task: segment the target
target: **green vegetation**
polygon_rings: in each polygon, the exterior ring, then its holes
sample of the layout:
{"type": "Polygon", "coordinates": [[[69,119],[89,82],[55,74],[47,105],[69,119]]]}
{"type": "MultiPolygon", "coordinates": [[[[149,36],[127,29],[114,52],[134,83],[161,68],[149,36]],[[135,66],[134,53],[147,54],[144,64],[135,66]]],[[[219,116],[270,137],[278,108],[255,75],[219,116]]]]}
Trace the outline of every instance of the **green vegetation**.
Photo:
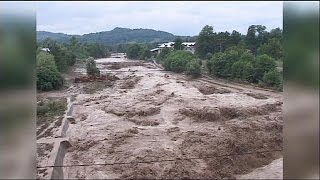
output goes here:
{"type": "Polygon", "coordinates": [[[273,58],[277,60],[279,60],[283,58],[283,47],[279,39],[275,38],[271,38],[273,39],[269,39],[267,43],[261,45],[258,50],[258,54],[266,54],[273,58]]]}
{"type": "Polygon", "coordinates": [[[91,44],[81,43],[74,35],[69,41],[64,43],[60,43],[57,41],[51,39],[47,39],[38,44],[39,47],[43,47],[48,48],[50,49],[50,53],[55,57],[56,64],[60,72],[64,72],[67,70],[68,66],[72,66],[76,61],[76,59],[85,59],[89,57],[97,58],[101,58],[110,56],[110,50],[106,47],[102,45],[95,43],[91,44]]]}
{"type": "Polygon", "coordinates": [[[127,49],[126,53],[127,53],[128,58],[133,59],[149,60],[150,59],[152,55],[150,51],[150,47],[144,44],[145,45],[139,44],[131,44],[127,49]]]}
{"type": "MultiPolygon", "coordinates": [[[[63,38],[69,37],[63,44],[57,42],[49,39],[42,41],[39,47],[47,47],[51,50],[50,54],[54,56],[55,63],[59,72],[65,72],[69,66],[73,65],[76,59],[84,59],[90,57],[96,58],[107,57],[110,51],[117,52],[126,52],[128,58],[132,59],[151,60],[153,55],[149,50],[156,46],[158,42],[171,41],[175,38],[175,44],[174,48],[163,48],[160,53],[156,55],[156,60],[164,66],[166,70],[180,73],[184,72],[198,78],[201,74],[202,59],[204,60],[209,73],[214,76],[257,84],[278,89],[282,89],[282,73],[278,72],[281,67],[283,57],[282,36],[282,30],[278,28],[267,31],[265,26],[261,25],[253,25],[249,26],[247,33],[243,35],[236,31],[228,32],[214,32],[213,26],[205,25],[197,37],[179,37],[165,32],[143,29],[137,29],[115,28],[115,30],[98,33],[94,33],[81,36],[66,36],[62,34],[55,34],[63,38]],[[194,40],[196,38],[196,49],[195,54],[183,50],[182,41],[194,40]],[[103,46],[111,42],[114,46],[110,47],[103,46]],[[109,42],[102,42],[101,40],[109,42]]],[[[92,59],[87,63],[88,74],[100,74],[92,59]]]]}
{"type": "Polygon", "coordinates": [[[142,49],[141,45],[137,44],[133,44],[131,45],[130,45],[127,51],[127,54],[128,58],[133,59],[138,59],[140,57],[142,49]]]}
{"type": "Polygon", "coordinates": [[[229,32],[223,32],[215,33],[212,26],[206,25],[201,31],[198,36],[196,42],[196,53],[201,59],[207,58],[208,53],[214,54],[219,52],[223,52],[230,47],[237,45],[242,39],[240,32],[234,31],[230,34],[229,32]]]}
{"type": "Polygon", "coordinates": [[[280,28],[272,29],[270,32],[266,31],[266,27],[261,25],[250,25],[246,35],[242,35],[238,32],[234,30],[231,34],[227,32],[214,33],[212,26],[206,25],[199,34],[196,43],[196,54],[199,58],[207,60],[207,67],[209,74],[223,78],[234,79],[258,84],[265,87],[271,87],[278,90],[282,90],[282,76],[280,72],[278,72],[276,68],[277,64],[282,64],[283,55],[282,36],[282,31],[280,28]]]}
{"type": "Polygon", "coordinates": [[[37,53],[37,89],[44,91],[55,90],[61,88],[63,85],[63,78],[61,73],[63,73],[67,71],[69,67],[74,65],[77,59],[84,59],[89,57],[93,57],[91,62],[92,63],[88,65],[90,74],[97,74],[98,70],[94,68],[96,64],[92,65],[93,58],[101,58],[110,56],[109,50],[105,47],[101,45],[97,44],[85,44],[81,43],[76,37],[72,37],[68,42],[63,43],[63,44],[51,39],[47,39],[38,44],[37,53]],[[51,51],[47,52],[41,50],[43,48],[47,48],[51,51]]]}
{"type": "Polygon", "coordinates": [[[197,77],[201,75],[201,67],[200,63],[201,61],[194,56],[191,52],[182,50],[176,50],[172,51],[165,51],[165,53],[161,52],[158,56],[162,57],[159,61],[165,68],[167,70],[179,73],[185,72],[188,74],[194,76],[192,77],[197,77]]]}
{"type": "Polygon", "coordinates": [[[100,75],[100,71],[96,66],[96,62],[95,64],[94,58],[90,57],[87,59],[86,66],[87,74],[90,75],[94,76],[96,75],[100,75]]]}
{"type": "Polygon", "coordinates": [[[176,50],[178,51],[174,51],[168,55],[164,62],[164,66],[166,70],[170,70],[171,71],[180,73],[186,70],[186,66],[188,62],[195,58],[193,54],[191,52],[180,50],[176,50]]]}
{"type": "Polygon", "coordinates": [[[40,116],[51,116],[49,117],[56,116],[60,116],[64,114],[67,108],[67,104],[66,99],[58,99],[56,100],[49,100],[46,102],[41,101],[39,105],[38,103],[37,110],[37,115],[40,116]]]}
{"type": "Polygon", "coordinates": [[[158,62],[163,61],[167,58],[170,53],[171,53],[172,49],[168,48],[163,48],[157,56],[156,58],[158,62]]]}
{"type": "Polygon", "coordinates": [[[263,77],[262,81],[264,85],[276,88],[276,89],[281,90],[282,85],[283,81],[281,77],[282,77],[280,73],[276,70],[273,70],[266,72],[263,77]]]}
{"type": "Polygon", "coordinates": [[[58,70],[60,71],[58,72],[66,72],[68,68],[68,66],[70,66],[74,64],[76,60],[76,57],[70,49],[57,42],[50,39],[47,39],[42,43],[38,45],[40,47],[38,48],[46,47],[44,48],[49,48],[50,52],[54,57],[54,60],[58,70]]]}
{"type": "Polygon", "coordinates": [[[210,74],[214,75],[218,77],[240,80],[252,83],[260,83],[261,86],[265,86],[272,87],[279,90],[282,89],[282,77],[280,73],[276,69],[276,61],[271,57],[265,54],[256,56],[249,52],[237,51],[233,49],[230,49],[223,53],[221,52],[214,54],[212,58],[208,61],[207,66],[210,74]]]}
{"type": "Polygon", "coordinates": [[[40,52],[37,56],[37,89],[40,90],[45,91],[62,88],[63,83],[63,79],[60,73],[57,68],[54,60],[54,56],[48,53],[44,52],[40,52]]]}
{"type": "Polygon", "coordinates": [[[177,50],[183,50],[184,46],[183,48],[182,42],[183,42],[181,38],[176,38],[178,39],[175,39],[174,49],[177,50]]]}
{"type": "Polygon", "coordinates": [[[201,74],[201,60],[197,59],[193,59],[191,60],[186,64],[186,68],[185,69],[188,74],[193,76],[195,78],[200,76],[201,74]]]}
{"type": "Polygon", "coordinates": [[[61,122],[64,114],[67,108],[67,99],[65,98],[49,98],[47,99],[40,99],[40,101],[37,105],[37,126],[39,126],[43,125],[39,131],[37,131],[37,135],[41,133],[45,128],[49,126],[50,123],[56,120],[55,116],[56,117],[59,117],[60,120],[56,121],[56,122],[60,121],[61,122]]]}

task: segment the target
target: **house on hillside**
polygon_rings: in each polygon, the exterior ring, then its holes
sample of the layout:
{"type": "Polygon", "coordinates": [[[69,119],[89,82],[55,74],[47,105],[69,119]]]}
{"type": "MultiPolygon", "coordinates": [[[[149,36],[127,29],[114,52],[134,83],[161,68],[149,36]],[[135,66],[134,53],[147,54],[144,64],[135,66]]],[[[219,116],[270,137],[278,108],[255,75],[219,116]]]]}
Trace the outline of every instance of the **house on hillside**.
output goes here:
{"type": "Polygon", "coordinates": [[[184,46],[184,50],[192,52],[194,55],[195,51],[195,42],[183,42],[182,45],[184,46]]]}
{"type": "MultiPolygon", "coordinates": [[[[160,53],[163,48],[174,48],[174,46],[175,42],[168,42],[166,43],[158,44],[158,47],[150,50],[154,56],[160,53]]],[[[189,51],[194,54],[195,52],[195,42],[183,42],[182,44],[184,47],[183,51],[184,50],[189,51]]]]}
{"type": "Polygon", "coordinates": [[[48,52],[50,52],[50,49],[48,48],[41,48],[41,51],[48,52]]]}

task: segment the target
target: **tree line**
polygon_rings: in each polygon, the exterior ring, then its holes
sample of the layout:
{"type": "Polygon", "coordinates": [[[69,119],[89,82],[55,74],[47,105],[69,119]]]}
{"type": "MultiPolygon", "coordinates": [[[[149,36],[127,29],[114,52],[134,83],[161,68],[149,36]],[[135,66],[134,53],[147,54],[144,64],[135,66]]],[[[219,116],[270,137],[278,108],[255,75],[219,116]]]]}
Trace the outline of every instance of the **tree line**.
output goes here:
{"type": "Polygon", "coordinates": [[[37,44],[37,54],[36,58],[37,64],[37,90],[47,91],[62,88],[64,81],[61,73],[65,73],[69,67],[74,65],[77,60],[86,59],[90,57],[95,58],[100,58],[107,57],[111,54],[108,48],[102,45],[98,44],[91,44],[81,43],[74,37],[72,37],[69,42],[61,43],[51,39],[47,39],[37,44]],[[43,51],[42,48],[48,48],[50,51],[43,51]]]}
{"type": "MultiPolygon", "coordinates": [[[[283,62],[282,29],[276,28],[266,32],[266,26],[258,25],[252,25],[248,27],[247,35],[243,35],[235,30],[231,32],[214,32],[212,26],[206,25],[196,38],[196,44],[195,55],[187,51],[183,51],[182,38],[176,38],[174,48],[163,48],[160,53],[155,56],[156,60],[164,66],[166,70],[170,70],[176,72],[185,72],[195,77],[199,77],[201,73],[202,60],[206,62],[206,68],[209,74],[217,77],[252,83],[265,87],[270,87],[278,90],[282,90],[282,67],[276,67],[283,62]]],[[[149,50],[157,46],[150,47],[150,44],[131,44],[126,50],[129,59],[140,59],[147,60],[152,58],[152,54],[149,50]]]]}
{"type": "Polygon", "coordinates": [[[270,32],[266,31],[266,27],[261,25],[250,25],[246,35],[242,35],[238,32],[234,31],[232,33],[224,32],[217,33],[213,32],[213,27],[206,25],[199,34],[196,44],[196,54],[201,58],[207,60],[207,68],[210,74],[218,77],[239,80],[251,83],[255,83],[265,87],[271,87],[278,90],[282,90],[282,72],[278,70],[277,65],[283,61],[282,31],[280,28],[272,29],[270,32]]]}

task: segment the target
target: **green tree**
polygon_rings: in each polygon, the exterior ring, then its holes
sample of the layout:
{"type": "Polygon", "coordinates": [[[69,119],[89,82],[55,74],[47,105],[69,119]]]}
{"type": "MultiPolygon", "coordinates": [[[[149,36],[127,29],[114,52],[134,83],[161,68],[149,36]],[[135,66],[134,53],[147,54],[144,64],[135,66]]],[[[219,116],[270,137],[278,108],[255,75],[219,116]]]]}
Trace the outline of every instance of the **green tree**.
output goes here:
{"type": "Polygon", "coordinates": [[[245,81],[252,82],[252,78],[253,66],[251,62],[249,61],[241,60],[237,62],[235,62],[232,66],[232,77],[238,79],[244,80],[245,81]]]}
{"type": "Polygon", "coordinates": [[[233,50],[229,50],[231,51],[226,51],[225,54],[225,64],[223,70],[222,70],[220,75],[224,77],[229,77],[233,76],[231,74],[231,70],[232,66],[235,62],[239,61],[240,57],[239,53],[237,52],[239,51],[233,50]]]}
{"type": "Polygon", "coordinates": [[[236,62],[233,64],[231,69],[232,73],[232,77],[235,78],[250,82],[254,81],[253,80],[253,65],[255,58],[255,57],[252,53],[248,52],[244,52],[240,57],[240,60],[236,62]]]}
{"type": "Polygon", "coordinates": [[[76,57],[72,50],[71,50],[69,46],[64,46],[66,45],[61,44],[56,41],[50,39],[46,39],[41,45],[43,47],[49,48],[50,50],[50,55],[51,53],[54,57],[55,63],[57,67],[57,69],[61,72],[67,72],[65,71],[69,68],[68,67],[74,64],[76,60],[76,57]]]}
{"type": "Polygon", "coordinates": [[[254,25],[250,25],[252,26],[249,26],[245,40],[245,42],[247,46],[251,51],[251,52],[255,53],[257,46],[258,46],[257,41],[256,32],[257,34],[256,26],[254,25]]]}
{"type": "Polygon", "coordinates": [[[140,55],[142,48],[139,44],[133,44],[129,46],[127,52],[127,54],[128,58],[133,59],[137,59],[141,56],[140,55]]]}
{"type": "Polygon", "coordinates": [[[210,53],[214,53],[214,38],[213,27],[208,25],[207,25],[203,27],[203,28],[199,34],[196,41],[196,54],[201,58],[205,58],[206,54],[210,52],[210,53]]]}
{"type": "Polygon", "coordinates": [[[240,61],[243,61],[253,63],[255,59],[255,57],[252,53],[248,52],[243,52],[240,57],[240,61]]]}
{"type": "Polygon", "coordinates": [[[183,48],[182,42],[182,39],[180,38],[176,38],[175,40],[174,49],[177,50],[183,50],[184,46],[183,48]]]}
{"type": "Polygon", "coordinates": [[[61,88],[63,85],[63,78],[57,68],[54,60],[54,56],[48,53],[44,52],[39,52],[36,57],[37,61],[37,88],[38,90],[47,91],[61,88]]]}
{"type": "Polygon", "coordinates": [[[192,53],[188,51],[178,50],[179,51],[174,51],[168,55],[169,56],[165,59],[164,64],[165,69],[168,70],[180,73],[186,70],[186,66],[188,62],[195,58],[195,57],[192,53]]]}
{"type": "Polygon", "coordinates": [[[94,58],[90,57],[87,59],[86,68],[88,76],[89,75],[94,75],[92,76],[96,75],[100,75],[100,71],[96,66],[96,62],[95,64],[94,58]]]}
{"type": "Polygon", "coordinates": [[[217,52],[219,53],[215,53],[212,58],[208,61],[207,66],[210,74],[211,74],[222,77],[225,66],[227,62],[226,61],[226,54],[221,52],[217,52]]]}
{"type": "Polygon", "coordinates": [[[201,66],[199,62],[201,62],[201,60],[193,59],[189,61],[186,65],[186,72],[191,75],[195,78],[200,76],[201,74],[201,66]]]}
{"type": "Polygon", "coordinates": [[[164,61],[168,56],[171,52],[172,50],[169,48],[163,48],[157,56],[157,60],[160,61],[164,61]]]}
{"type": "Polygon", "coordinates": [[[276,88],[279,90],[283,89],[282,88],[282,77],[280,73],[275,69],[271,70],[265,73],[262,80],[263,80],[263,83],[268,86],[276,88]]]}
{"type": "Polygon", "coordinates": [[[275,60],[271,57],[267,55],[263,54],[265,55],[261,55],[257,56],[253,65],[254,67],[253,78],[254,76],[254,82],[259,82],[257,81],[262,80],[263,77],[266,72],[274,70],[276,68],[276,64],[275,60]]]}
{"type": "Polygon", "coordinates": [[[237,32],[238,31],[233,30],[231,34],[230,41],[230,45],[233,46],[237,45],[241,40],[241,33],[237,32]]]}
{"type": "Polygon", "coordinates": [[[277,60],[282,59],[283,55],[282,56],[283,51],[283,47],[279,39],[275,38],[271,38],[273,39],[269,39],[268,42],[260,46],[258,50],[258,54],[267,54],[267,55],[272,57],[277,60]]]}
{"type": "Polygon", "coordinates": [[[282,33],[283,33],[281,29],[279,28],[274,28],[276,29],[272,29],[269,33],[269,37],[270,39],[275,38],[281,40],[282,40],[282,33]]]}
{"type": "Polygon", "coordinates": [[[206,59],[209,60],[211,59],[213,55],[211,54],[213,53],[207,53],[206,55],[206,59]]]}
{"type": "Polygon", "coordinates": [[[261,44],[267,42],[268,38],[268,32],[266,31],[266,27],[261,25],[252,25],[250,26],[249,26],[246,37],[245,36],[245,41],[247,46],[251,51],[252,53],[256,54],[257,50],[261,44]]]}
{"type": "Polygon", "coordinates": [[[140,59],[145,60],[146,60],[150,59],[152,55],[151,52],[147,46],[145,46],[141,48],[140,53],[140,59]]]}

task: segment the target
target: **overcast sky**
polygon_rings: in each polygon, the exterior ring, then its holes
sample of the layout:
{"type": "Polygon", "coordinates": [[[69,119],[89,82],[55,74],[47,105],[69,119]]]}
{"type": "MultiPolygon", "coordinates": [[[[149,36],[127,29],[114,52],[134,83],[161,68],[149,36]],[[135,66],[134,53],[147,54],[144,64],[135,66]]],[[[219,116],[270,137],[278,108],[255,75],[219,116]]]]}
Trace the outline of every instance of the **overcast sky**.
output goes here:
{"type": "Polygon", "coordinates": [[[56,32],[60,32],[70,34],[83,34],[111,30],[116,27],[135,28],[146,28],[166,31],[178,35],[197,35],[205,25],[212,25],[216,32],[237,30],[242,33],[246,34],[248,27],[253,24],[258,24],[265,25],[268,30],[278,27],[282,28],[282,14],[283,2],[242,2],[238,1],[232,2],[167,2],[129,2],[125,1],[101,2],[74,2],[37,2],[37,30],[56,32]]]}

